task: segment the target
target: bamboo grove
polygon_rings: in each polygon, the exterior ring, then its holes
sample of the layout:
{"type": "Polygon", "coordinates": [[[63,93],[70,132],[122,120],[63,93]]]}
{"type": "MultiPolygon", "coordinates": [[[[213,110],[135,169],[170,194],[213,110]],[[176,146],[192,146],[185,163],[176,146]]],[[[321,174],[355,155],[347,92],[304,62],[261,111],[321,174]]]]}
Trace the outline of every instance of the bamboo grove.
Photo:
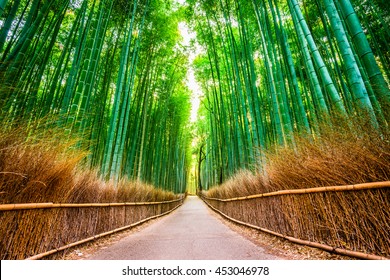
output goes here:
{"type": "Polygon", "coordinates": [[[88,168],[98,169],[102,178],[118,181],[123,177],[143,181],[179,193],[186,191],[192,152],[197,155],[198,186],[205,189],[223,182],[241,169],[252,169],[262,165],[265,152],[276,145],[294,147],[296,133],[305,134],[314,139],[321,134],[321,123],[334,123],[337,118],[351,118],[364,115],[365,124],[385,133],[388,129],[390,114],[389,66],[390,10],[386,0],[188,0],[0,0],[0,96],[1,124],[9,127],[22,124],[31,134],[39,127],[55,127],[64,130],[60,137],[78,139],[77,148],[89,151],[84,163],[88,168]],[[189,67],[193,67],[204,94],[195,129],[189,121],[191,107],[190,90],[185,83],[189,67]],[[197,35],[196,40],[204,49],[191,66],[188,59],[191,48],[182,45],[178,24],[184,21],[197,35]],[[197,139],[197,147],[191,149],[192,138],[197,139]]]}
{"type": "Polygon", "coordinates": [[[190,140],[186,128],[190,112],[190,93],[185,83],[188,61],[186,51],[178,44],[180,36],[177,26],[180,16],[178,9],[173,7],[172,1],[154,0],[9,0],[0,0],[0,106],[2,123],[6,126],[23,123],[32,134],[37,125],[64,128],[61,137],[82,139],[77,144],[79,148],[88,149],[87,167],[99,169],[103,178],[117,181],[124,176],[149,183],[179,193],[185,191],[189,160],[188,147],[190,140]]]}
{"type": "Polygon", "coordinates": [[[189,1],[187,15],[196,33],[199,42],[206,52],[193,63],[204,93],[204,98],[200,112],[200,122],[197,127],[199,139],[198,172],[198,187],[205,189],[223,182],[241,169],[258,168],[264,159],[264,152],[276,145],[294,147],[294,136],[298,133],[314,138],[321,133],[320,123],[331,123],[340,118],[352,118],[356,116],[364,116],[365,125],[384,132],[388,130],[390,106],[389,71],[390,11],[386,1],[374,0],[357,1],[353,0],[261,0],[236,1],[226,0],[204,1],[189,1]]]}

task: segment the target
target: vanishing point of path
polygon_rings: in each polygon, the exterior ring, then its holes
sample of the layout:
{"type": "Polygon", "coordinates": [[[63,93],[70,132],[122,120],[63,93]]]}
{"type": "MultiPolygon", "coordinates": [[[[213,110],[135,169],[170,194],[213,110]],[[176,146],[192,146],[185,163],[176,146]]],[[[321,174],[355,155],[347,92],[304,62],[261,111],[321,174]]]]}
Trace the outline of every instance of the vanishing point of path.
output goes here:
{"type": "Polygon", "coordinates": [[[232,230],[211,214],[211,210],[197,197],[189,196],[183,205],[172,213],[153,223],[149,226],[140,231],[130,235],[124,238],[113,245],[99,251],[88,259],[103,260],[124,260],[128,259],[161,260],[220,260],[234,259],[238,260],[261,259],[276,259],[279,257],[265,253],[265,249],[261,248],[232,230]]]}

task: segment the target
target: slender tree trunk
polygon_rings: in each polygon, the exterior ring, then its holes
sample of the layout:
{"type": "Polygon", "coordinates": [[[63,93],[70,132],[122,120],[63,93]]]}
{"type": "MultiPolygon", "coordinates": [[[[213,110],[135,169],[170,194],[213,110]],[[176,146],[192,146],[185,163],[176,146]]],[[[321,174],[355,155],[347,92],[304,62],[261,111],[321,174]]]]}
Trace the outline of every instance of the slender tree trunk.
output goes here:
{"type": "Polygon", "coordinates": [[[355,60],[354,55],[348,41],[347,36],[342,24],[335,5],[334,4],[333,0],[324,0],[326,12],[330,20],[331,26],[340,50],[344,63],[344,67],[354,100],[362,111],[367,112],[371,116],[373,124],[377,122],[375,116],[375,114],[368,95],[363,79],[358,66],[355,60]]]}
{"type": "Polygon", "coordinates": [[[311,33],[300,9],[299,5],[296,0],[288,0],[289,5],[291,13],[295,13],[298,23],[302,29],[304,36],[307,41],[308,45],[314,60],[316,68],[320,75],[325,88],[333,104],[342,115],[346,116],[347,112],[346,111],[342,100],[339,95],[321,55],[316,45],[311,33]]]}
{"type": "Polygon", "coordinates": [[[348,28],[359,57],[361,60],[367,72],[368,76],[378,100],[382,106],[382,110],[388,123],[390,122],[390,91],[389,87],[384,78],[375,59],[374,55],[361,26],[358,18],[349,0],[340,0],[339,2],[344,21],[345,21],[348,28]]]}

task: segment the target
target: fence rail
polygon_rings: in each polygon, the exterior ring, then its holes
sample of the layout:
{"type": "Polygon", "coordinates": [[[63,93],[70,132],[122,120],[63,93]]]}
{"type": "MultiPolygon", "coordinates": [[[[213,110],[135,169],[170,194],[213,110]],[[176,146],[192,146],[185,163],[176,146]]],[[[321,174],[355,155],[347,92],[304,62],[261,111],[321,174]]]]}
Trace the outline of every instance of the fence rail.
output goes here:
{"type": "Polygon", "coordinates": [[[352,185],[336,186],[319,187],[313,188],[302,189],[284,190],[266,193],[259,194],[240,197],[230,198],[225,199],[215,198],[209,198],[203,195],[204,199],[225,202],[254,199],[264,197],[279,196],[283,195],[300,194],[304,194],[326,192],[335,192],[352,191],[372,189],[389,188],[390,186],[390,181],[385,181],[383,182],[377,182],[357,184],[352,185]]]}
{"type": "Polygon", "coordinates": [[[201,193],[201,197],[206,203],[211,208],[232,221],[274,235],[284,238],[293,242],[352,257],[377,260],[390,258],[390,181],[340,186],[333,186],[303,189],[287,190],[266,193],[225,199],[208,197],[201,193]]]}
{"type": "Polygon", "coordinates": [[[78,204],[66,203],[54,203],[50,202],[44,203],[34,203],[12,204],[0,204],[0,211],[24,210],[36,209],[59,208],[72,208],[95,207],[104,207],[127,206],[135,206],[152,205],[167,204],[180,201],[182,198],[179,199],[166,201],[154,202],[134,202],[112,203],[82,203],[78,204]]]}

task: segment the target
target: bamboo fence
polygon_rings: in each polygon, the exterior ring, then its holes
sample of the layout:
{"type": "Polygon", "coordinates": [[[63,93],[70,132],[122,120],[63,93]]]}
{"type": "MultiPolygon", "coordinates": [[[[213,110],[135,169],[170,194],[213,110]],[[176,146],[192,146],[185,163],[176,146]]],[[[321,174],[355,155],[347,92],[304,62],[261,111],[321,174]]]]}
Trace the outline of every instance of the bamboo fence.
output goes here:
{"type": "Polygon", "coordinates": [[[336,253],[363,259],[390,259],[390,181],[380,182],[341,186],[335,186],[303,189],[287,190],[233,198],[213,198],[200,194],[201,198],[213,209],[232,221],[287,239],[293,242],[318,248],[336,253]]]}
{"type": "Polygon", "coordinates": [[[0,259],[39,259],[54,254],[95,239],[128,229],[139,224],[172,212],[183,203],[185,196],[181,196],[179,199],[167,201],[155,202],[98,203],[65,204],[57,203],[42,203],[8,204],[0,205],[0,231],[2,235],[0,239],[0,259]]]}

